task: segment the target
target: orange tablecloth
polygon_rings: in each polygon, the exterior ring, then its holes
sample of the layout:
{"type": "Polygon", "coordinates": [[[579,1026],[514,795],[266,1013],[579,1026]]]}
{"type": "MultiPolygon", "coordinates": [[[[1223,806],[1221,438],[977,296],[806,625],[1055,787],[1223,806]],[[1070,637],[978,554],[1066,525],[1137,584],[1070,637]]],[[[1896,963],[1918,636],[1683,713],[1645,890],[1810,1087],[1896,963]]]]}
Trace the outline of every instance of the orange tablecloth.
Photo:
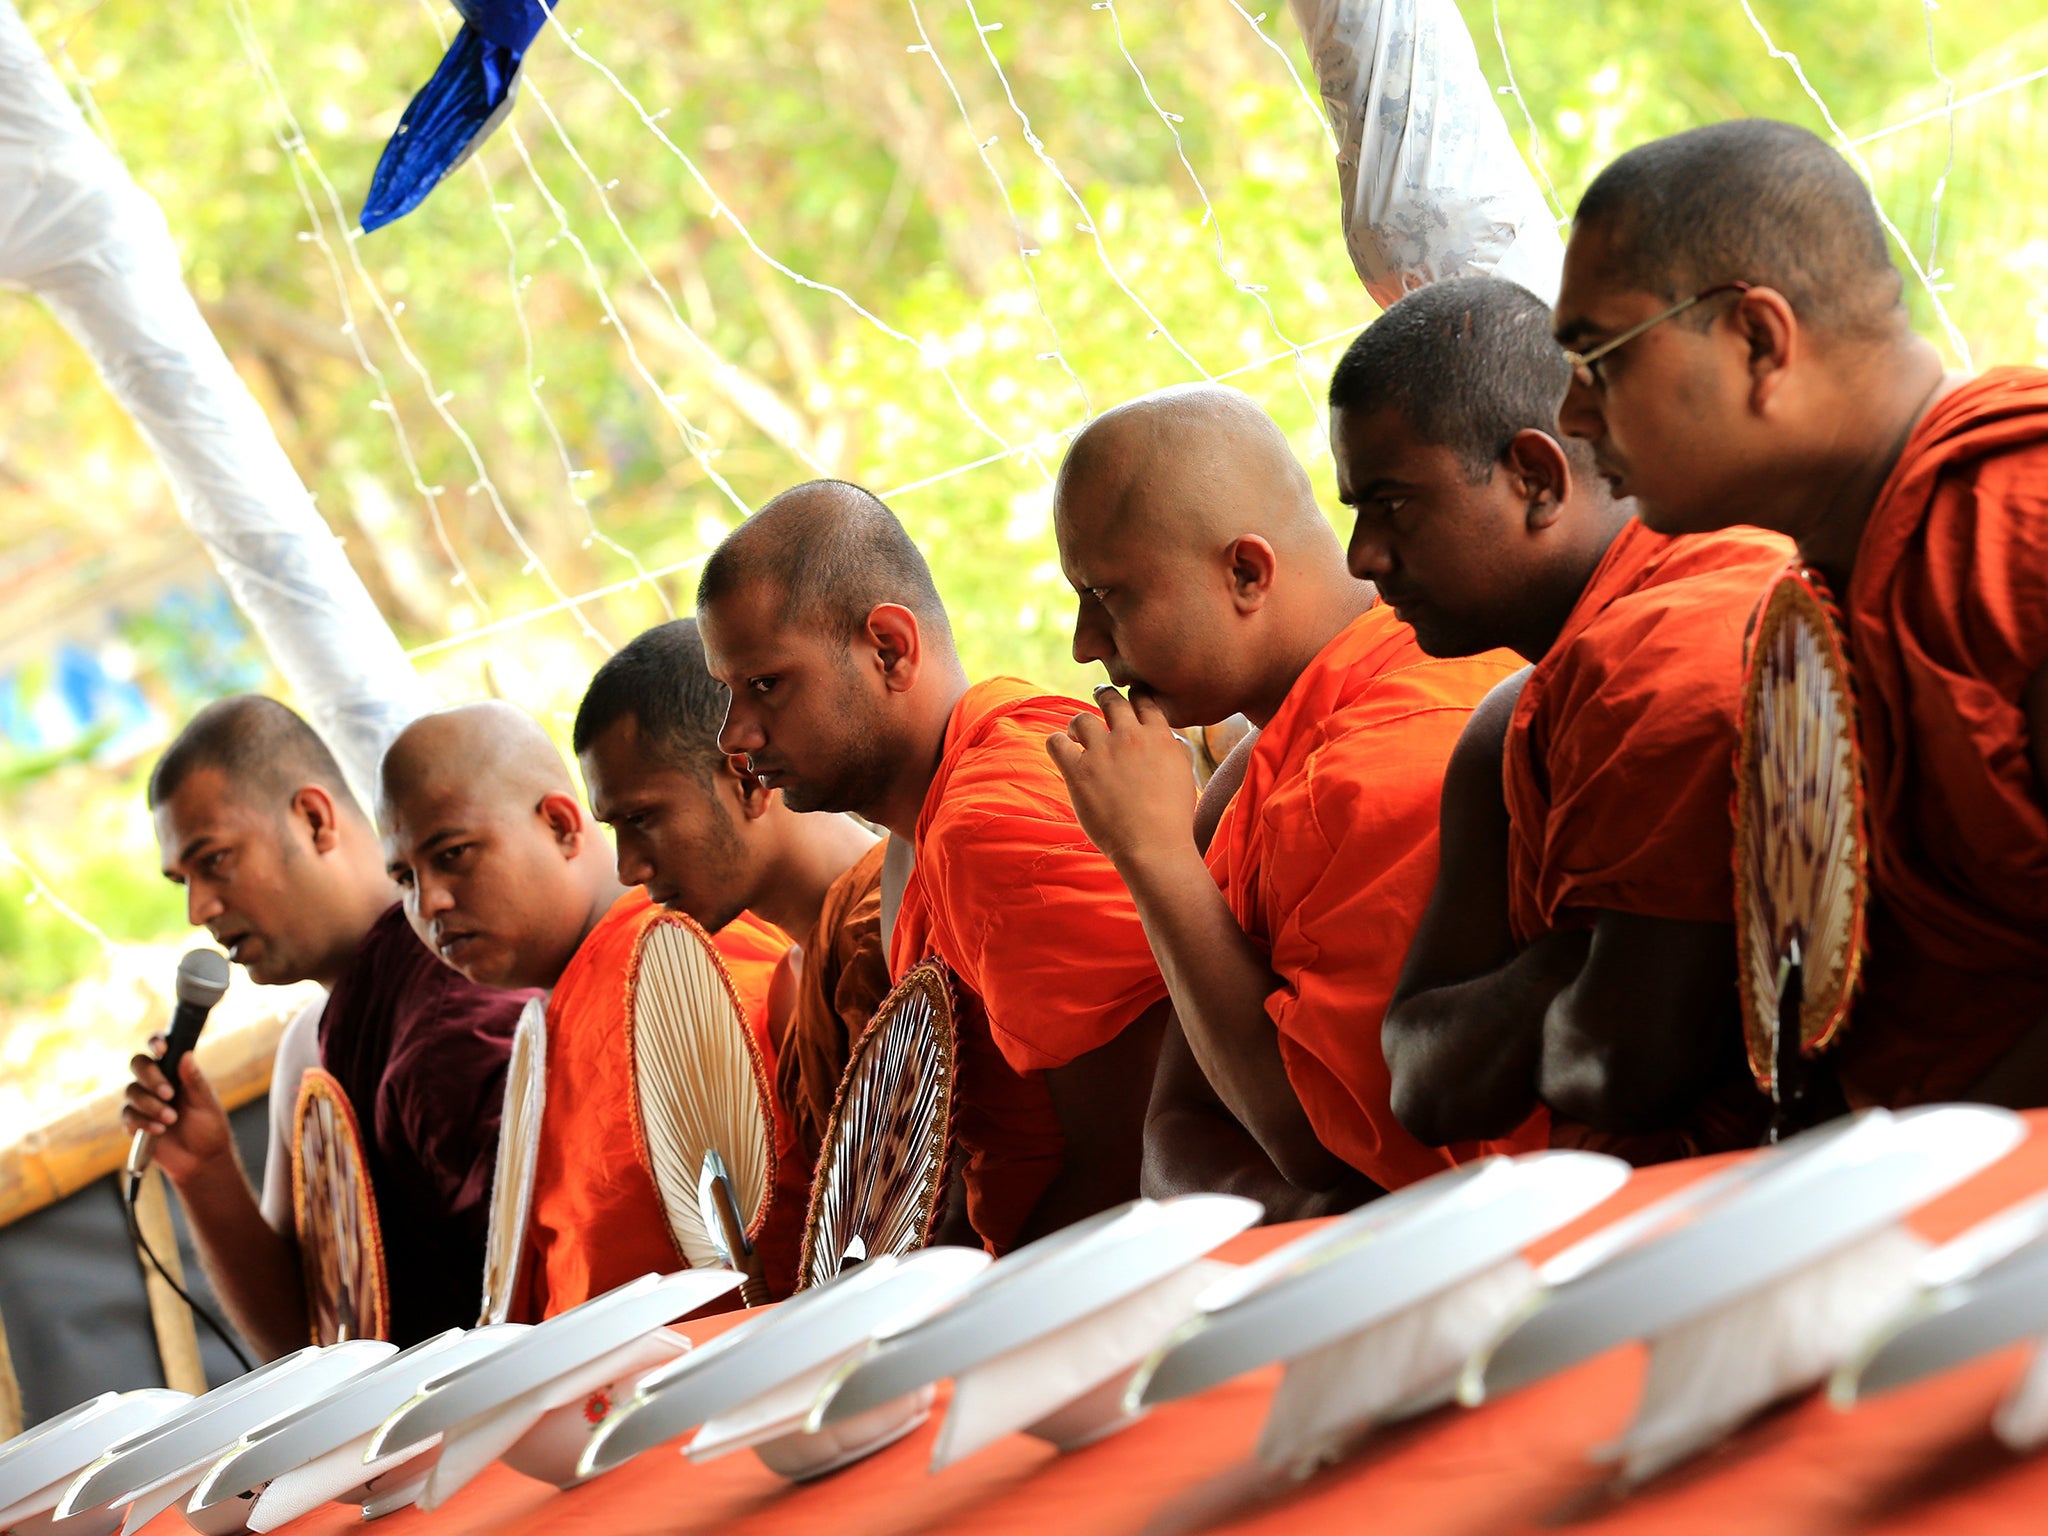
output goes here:
{"type": "MultiPolygon", "coordinates": [[[[1643,1369],[1640,1348],[1608,1355],[1476,1411],[1446,1410],[1380,1435],[1342,1464],[1301,1485],[1262,1471],[1250,1457],[1279,1370],[1269,1369],[1159,1411],[1129,1430],[1069,1456],[1019,1435],[933,1477],[926,1469],[945,1390],[929,1424],[881,1454],[811,1486],[787,1485],[745,1451],[699,1467],[664,1447],[587,1486],[561,1494],[497,1465],[435,1514],[409,1510],[378,1524],[379,1536],[620,1536],[680,1532],[717,1536],[1008,1536],[1077,1536],[1088,1533],[1372,1531],[1377,1536],[1485,1536],[1545,1532],[1814,1536],[1818,1533],[2039,1531],[2048,1521],[2048,1457],[2015,1458],[1990,1436],[1991,1409],[2024,1364],[2025,1349],[2011,1350],[1841,1415],[1813,1397],[1765,1415],[1718,1449],[1624,1497],[1614,1497],[1586,1453],[1623,1428],[1643,1369]]],[[[2034,1115],[2035,1136],[1996,1166],[1923,1210],[1912,1224],[1927,1239],[1940,1241],[2048,1183],[2048,1114],[2034,1115]]],[[[1531,1252],[1536,1258],[1719,1164],[1718,1158],[1645,1171],[1594,1214],[1531,1252]]],[[[307,1536],[331,1536],[357,1525],[351,1511],[333,1505],[290,1528],[307,1536]]],[[[1279,1227],[1247,1234],[1219,1256],[1246,1260],[1299,1233],[1279,1227]]],[[[698,1340],[731,1326],[738,1314],[684,1326],[698,1340]]],[[[186,1528],[171,1514],[150,1526],[150,1536],[172,1536],[186,1528]]]]}

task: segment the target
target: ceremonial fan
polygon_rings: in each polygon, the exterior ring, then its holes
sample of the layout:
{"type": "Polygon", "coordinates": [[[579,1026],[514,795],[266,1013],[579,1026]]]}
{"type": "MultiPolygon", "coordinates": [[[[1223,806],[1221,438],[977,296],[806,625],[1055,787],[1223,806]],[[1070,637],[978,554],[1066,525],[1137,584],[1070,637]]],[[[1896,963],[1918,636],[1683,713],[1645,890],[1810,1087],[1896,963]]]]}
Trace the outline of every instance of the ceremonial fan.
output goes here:
{"type": "Polygon", "coordinates": [[[748,1276],[742,1295],[751,1306],[767,1299],[752,1246],[766,1218],[775,1175],[774,1126],[766,1067],[722,962],[702,929],[684,915],[664,912],[649,926],[641,941],[629,1003],[639,1137],[675,1242],[691,1267],[731,1267],[748,1276]]]}
{"type": "Polygon", "coordinates": [[[516,1030],[509,1060],[493,1180],[486,1247],[480,1324],[507,1322],[524,1246],[533,1190],[539,1134],[545,1102],[547,1042],[546,997],[537,997],[526,1003],[516,1030]]]}
{"type": "Polygon", "coordinates": [[[1778,1107],[1772,1138],[1798,1125],[1797,1107],[1809,1089],[1807,1064],[1830,1046],[1843,1027],[1860,971],[1865,929],[1867,843],[1850,671],[1834,608],[1819,574],[1798,568],[1783,573],[1768,592],[1750,649],[1745,679],[1737,771],[1735,864],[1738,981],[1751,1069],[1778,1107]]]}
{"type": "Polygon", "coordinates": [[[956,1063],[953,1001],[945,967],[934,959],[915,966],[888,996],[857,1043],[837,1091],[815,1175],[799,1267],[799,1290],[828,1281],[850,1262],[923,1248],[930,1240],[945,1199],[956,1063]]]}
{"type": "Polygon", "coordinates": [[[389,1299],[379,1221],[355,1113],[340,1082],[324,1070],[312,1067],[304,1073],[296,1105],[293,1162],[294,1211],[313,1344],[328,1345],[355,1339],[384,1339],[389,1334],[389,1299]]]}

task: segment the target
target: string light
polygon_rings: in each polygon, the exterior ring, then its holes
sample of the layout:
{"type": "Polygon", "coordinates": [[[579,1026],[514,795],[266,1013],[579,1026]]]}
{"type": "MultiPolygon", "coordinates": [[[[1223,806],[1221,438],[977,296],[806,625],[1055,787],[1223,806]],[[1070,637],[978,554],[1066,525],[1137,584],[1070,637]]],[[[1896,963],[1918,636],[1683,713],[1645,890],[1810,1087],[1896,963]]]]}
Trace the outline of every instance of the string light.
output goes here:
{"type": "Polygon", "coordinates": [[[1499,0],[1492,0],[1492,19],[1494,33],[1502,61],[1506,83],[1504,92],[1513,96],[1523,115],[1529,136],[1530,158],[1552,206],[1558,226],[1564,228],[1570,222],[1543,158],[1541,136],[1530,108],[1518,85],[1503,30],[1499,0]]]}
{"type": "Polygon", "coordinates": [[[1282,330],[1262,286],[1249,283],[1232,265],[1225,246],[1221,217],[1188,156],[1179,127],[1182,118],[1162,107],[1135,56],[1130,51],[1114,0],[1107,0],[1096,8],[1106,13],[1112,22],[1119,51],[1137,79],[1145,99],[1172,137],[1178,159],[1205,208],[1204,224],[1211,230],[1217,267],[1239,292],[1251,296],[1262,310],[1272,334],[1294,355],[1294,374],[1313,418],[1321,413],[1317,391],[1307,377],[1299,347],[1282,330]]]}
{"type": "Polygon", "coordinates": [[[1231,7],[1247,24],[1265,47],[1279,57],[1300,97],[1314,116],[1334,157],[1342,153],[1326,107],[1309,89],[1296,67],[1290,52],[1266,31],[1263,24],[1267,13],[1262,12],[1255,16],[1246,10],[1239,0],[1227,0],[1231,7]]]}
{"type": "MultiPolygon", "coordinates": [[[[425,392],[430,408],[462,447],[475,475],[468,492],[486,496],[499,522],[525,562],[523,572],[537,575],[556,600],[567,601],[567,595],[513,520],[469,432],[449,409],[449,394],[436,388],[429,370],[411,346],[396,316],[400,305],[389,304],[359,255],[356,230],[343,236],[351,267],[379,314],[392,341],[425,392]]],[[[231,0],[231,13],[237,17],[237,30],[277,113],[289,128],[294,146],[323,193],[338,227],[348,227],[339,197],[292,110],[247,12],[246,0],[231,0]]],[[[579,605],[570,604],[585,637],[608,655],[614,648],[594,627],[579,605]]]]}
{"type": "Polygon", "coordinates": [[[989,32],[984,26],[972,0],[963,0],[984,52],[1002,88],[1009,107],[1017,119],[1024,140],[1083,216],[1078,228],[1090,236],[1100,260],[1114,283],[1149,322],[1152,334],[1163,338],[1202,379],[1212,380],[1214,376],[1171,334],[1164,323],[1127,283],[1109,255],[1089,206],[1069,181],[1032,128],[1030,119],[1019,103],[1010,82],[989,41],[989,32]]]}
{"type": "Polygon", "coordinates": [[[1016,237],[1019,258],[1036,307],[1052,343],[1051,357],[1056,360],[1080,396],[1084,415],[1093,416],[1092,398],[1064,352],[1058,331],[1045,305],[1031,260],[1032,252],[1007,184],[988,153],[996,138],[984,139],[979,136],[953,76],[931,40],[916,0],[907,1],[921,41],[922,50],[931,60],[951,96],[985,169],[995,184],[1016,237]]]}
{"type": "Polygon", "coordinates": [[[548,23],[574,55],[602,76],[679,163],[711,204],[712,217],[724,219],[755,257],[786,278],[803,287],[833,297],[883,334],[916,350],[922,362],[942,378],[960,411],[981,431],[1007,450],[1014,446],[973,407],[950,370],[929,347],[879,317],[838,286],[808,277],[775,258],[759,244],[742,218],[710,182],[692,157],[671,138],[659,121],[668,113],[653,114],[608,65],[585,50],[561,21],[555,8],[548,11],[548,23]]]}
{"type": "Polygon", "coordinates": [[[1934,28],[1935,0],[1921,0],[1929,66],[1944,90],[1944,114],[1946,118],[1946,159],[1931,196],[1931,226],[1926,267],[1930,281],[1943,276],[1938,259],[1942,205],[1947,185],[1955,164],[1955,117],[1956,91],[1954,82],[1942,69],[1938,61],[1934,28]]]}
{"type": "MultiPolygon", "coordinates": [[[[529,278],[520,271],[517,242],[503,216],[507,206],[499,202],[494,177],[480,154],[469,158],[483,189],[486,206],[506,248],[508,292],[522,340],[523,364],[528,396],[562,466],[567,494],[582,515],[588,531],[585,546],[595,541],[625,560],[640,579],[632,585],[650,586],[667,617],[674,618],[674,609],[664,589],[650,577],[636,554],[600,529],[588,498],[581,492],[580,481],[590,473],[576,467],[565,438],[541,391],[541,377],[537,370],[535,338],[523,295],[529,278]]],[[[418,1],[443,48],[450,41],[441,13],[430,0],[418,1]]]]}
{"type": "MultiPolygon", "coordinates": [[[[1786,63],[1809,100],[1815,105],[1844,155],[1851,160],[1868,184],[1874,179],[1868,162],[1840,126],[1828,104],[1810,82],[1797,55],[1778,46],[1748,0],[1739,0],[1742,10],[1765,45],[1771,57],[1786,63]]],[[[1878,217],[1927,294],[1933,310],[1965,371],[1975,371],[1968,343],[1948,313],[1942,297],[1872,186],[1871,200],[1878,217]]]]}
{"type": "Polygon", "coordinates": [[[95,940],[110,959],[117,956],[122,948],[97,925],[68,903],[47,883],[36,869],[22,857],[4,837],[0,835],[0,863],[13,869],[26,879],[30,887],[23,899],[24,906],[44,904],[95,940]]]}

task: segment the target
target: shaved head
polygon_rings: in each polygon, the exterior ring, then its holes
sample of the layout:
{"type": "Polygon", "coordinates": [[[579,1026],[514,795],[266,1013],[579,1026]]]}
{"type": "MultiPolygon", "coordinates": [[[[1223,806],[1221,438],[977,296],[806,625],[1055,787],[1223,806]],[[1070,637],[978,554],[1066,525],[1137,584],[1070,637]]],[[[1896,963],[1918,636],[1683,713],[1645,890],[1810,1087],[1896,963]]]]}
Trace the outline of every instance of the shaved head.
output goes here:
{"type": "Polygon", "coordinates": [[[281,702],[259,695],[239,695],[216,701],[199,710],[160,757],[148,781],[147,802],[152,812],[172,799],[192,774],[205,768],[219,772],[232,793],[282,813],[297,790],[310,783],[322,787],[343,814],[365,819],[332,752],[305,720],[281,702]]]}
{"type": "Polygon", "coordinates": [[[1062,465],[1055,492],[1054,521],[1063,570],[1077,594],[1074,658],[1102,663],[1114,684],[1149,690],[1176,727],[1206,725],[1240,712],[1261,723],[1314,652],[1371,600],[1371,590],[1348,577],[1340,545],[1282,431],[1243,393],[1210,383],[1162,390],[1106,412],[1081,431],[1062,465]]]}
{"type": "Polygon", "coordinates": [[[860,633],[873,609],[881,604],[899,604],[914,613],[930,639],[951,646],[950,630],[943,605],[925,559],[890,509],[871,492],[845,481],[821,480],[800,485],[772,499],[722,542],[707,561],[700,577],[696,604],[702,610],[735,593],[771,589],[780,595],[778,618],[785,626],[815,630],[848,641],[860,633]]]}
{"type": "Polygon", "coordinates": [[[492,701],[444,710],[413,722],[388,749],[380,771],[380,815],[390,873],[403,892],[409,918],[422,938],[444,961],[479,984],[507,987],[552,987],[587,933],[618,893],[611,856],[577,799],[567,765],[537,720],[511,704],[492,701]]]}
{"type": "Polygon", "coordinates": [[[1165,540],[1185,548],[1245,532],[1248,518],[1275,541],[1318,543],[1332,538],[1309,481],[1279,426],[1247,394],[1218,384],[1192,384],[1161,390],[1110,409],[1092,420],[1077,436],[1062,464],[1054,496],[1058,506],[1074,502],[1079,486],[1100,523],[1098,531],[1165,540]]]}
{"type": "Polygon", "coordinates": [[[1575,227],[1599,228],[1606,237],[1604,251],[1608,279],[1673,302],[1711,285],[1738,279],[1782,292],[1803,322],[1826,332],[1855,333],[1881,328],[1900,319],[1902,282],[1891,261],[1882,224],[1868,188],[1844,156],[1808,130],[1764,118],[1718,123],[1645,144],[1620,156],[1589,186],[1575,214],[1575,227]]]}

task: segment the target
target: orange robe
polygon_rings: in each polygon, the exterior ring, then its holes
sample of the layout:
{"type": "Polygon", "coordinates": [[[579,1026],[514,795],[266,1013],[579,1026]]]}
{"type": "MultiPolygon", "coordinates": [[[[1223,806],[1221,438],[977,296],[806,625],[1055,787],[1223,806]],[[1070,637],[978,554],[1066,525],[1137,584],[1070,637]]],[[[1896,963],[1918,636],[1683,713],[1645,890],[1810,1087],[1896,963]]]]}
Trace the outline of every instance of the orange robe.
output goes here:
{"type": "Polygon", "coordinates": [[[1042,1075],[1107,1043],[1167,993],[1128,891],[1112,865],[1083,834],[1045,741],[1090,706],[1006,677],[970,687],[951,714],[941,760],[914,830],[916,860],[893,927],[889,960],[893,980],[933,953],[949,965],[960,999],[956,1139],[965,1153],[969,1218],[993,1252],[1007,1252],[1038,1200],[1062,1168],[1063,1140],[1042,1075]]]}
{"type": "Polygon", "coordinates": [[[881,872],[886,843],[879,841],[830,885],[816,925],[803,942],[801,975],[792,1012],[783,1033],[778,1066],[778,1095],[791,1120],[804,1186],[817,1159],[850,1051],[892,988],[881,932],[881,872]]]}
{"type": "Polygon", "coordinates": [[[777,1187],[771,1216],[757,1245],[766,1264],[795,1278],[821,1145],[852,1047],[891,990],[880,922],[880,881],[885,842],[878,842],[829,886],[818,920],[803,943],[792,1007],[781,1039],[776,1081],[777,1106],[788,1128],[788,1145],[778,1144],[777,1187]]]}
{"type": "Polygon", "coordinates": [[[1503,1141],[1427,1148],[1401,1128],[1390,1108],[1390,1075],[1381,1047],[1381,1020],[1436,881],[1444,768],[1473,709],[1517,664],[1507,653],[1448,660],[1431,659],[1383,601],[1347,625],[1306,668],[1256,742],[1241,785],[1219,822],[1205,859],[1241,928],[1267,957],[1281,984],[1266,1001],[1289,1080],[1323,1146],[1384,1188],[1396,1188],[1495,1151],[1529,1150],[1545,1144],[1540,1119],[1503,1141]]]}
{"type": "Polygon", "coordinates": [[[1863,985],[1839,1048],[1838,1072],[1851,1104],[1907,1105],[1964,1095],[2032,1026],[2048,1020],[2048,792],[2034,770],[2021,700],[2028,680],[2048,664],[2048,371],[1999,368],[1937,400],[1910,436],[1865,528],[1844,609],[1856,689],[1869,818],[1872,901],[1863,985]]]}
{"type": "MultiPolygon", "coordinates": [[[[613,905],[574,954],[548,999],[545,1095],[526,1242],[510,1312],[512,1320],[534,1322],[565,1310],[647,1272],[667,1273],[687,1266],[668,1226],[642,1133],[633,1073],[630,996],[641,942],[648,930],[668,916],[637,888],[613,905]]],[[[771,926],[746,914],[712,938],[758,1043],[764,1044],[768,986],[789,940],[771,926]]]]}
{"type": "MultiPolygon", "coordinates": [[[[1554,643],[1531,671],[1510,724],[1504,752],[1504,791],[1510,815],[1510,924],[1523,946],[1558,928],[1590,926],[1600,909],[1680,922],[1734,923],[1732,796],[1742,681],[1744,629],[1764,589],[1792,552],[1781,536],[1744,528],[1672,540],[1632,520],[1617,534],[1554,643]]],[[[1768,1122],[1768,1104],[1732,1058],[1730,1076],[1710,1089],[1692,1120],[1669,1136],[1610,1138],[1559,1122],[1553,1128],[1554,1144],[1595,1146],[1643,1162],[1757,1144],[1768,1122]]]]}

